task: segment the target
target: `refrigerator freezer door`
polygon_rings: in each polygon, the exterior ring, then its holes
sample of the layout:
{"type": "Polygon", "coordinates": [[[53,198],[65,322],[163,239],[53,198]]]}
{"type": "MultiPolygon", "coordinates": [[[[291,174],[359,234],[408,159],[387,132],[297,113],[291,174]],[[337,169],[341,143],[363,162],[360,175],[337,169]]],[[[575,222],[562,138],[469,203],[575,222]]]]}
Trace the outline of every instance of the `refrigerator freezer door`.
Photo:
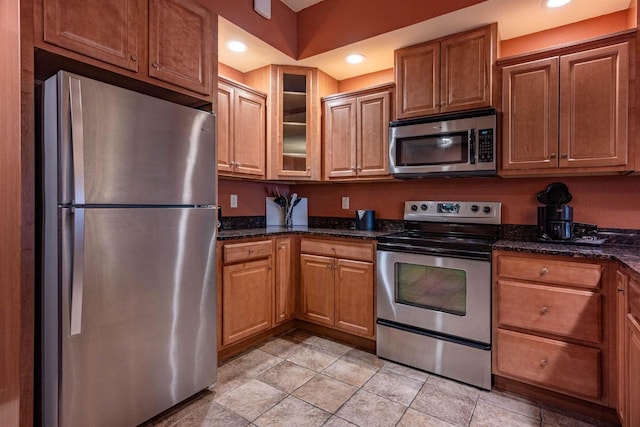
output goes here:
{"type": "Polygon", "coordinates": [[[215,285],[215,246],[217,210],[213,208],[61,208],[62,234],[62,274],[60,324],[61,377],[59,383],[59,418],[61,426],[133,426],[142,422],[214,383],[217,369],[215,285]],[[74,274],[75,262],[83,262],[83,280],[78,283],[74,274]],[[71,330],[76,312],[72,304],[82,304],[75,335],[71,330]],[[84,230],[84,241],[71,237],[79,230],[84,230]],[[77,286],[81,286],[81,299],[77,300],[77,286]],[[74,258],[80,249],[83,253],[79,260],[74,258]]]}
{"type": "MultiPolygon", "coordinates": [[[[60,144],[60,198],[61,204],[114,205],[215,205],[215,137],[214,116],[209,113],[151,97],[61,71],[57,76],[59,86],[58,113],[58,137],[45,140],[45,144],[60,144]]],[[[49,80],[46,84],[55,84],[57,80],[49,80]]]]}

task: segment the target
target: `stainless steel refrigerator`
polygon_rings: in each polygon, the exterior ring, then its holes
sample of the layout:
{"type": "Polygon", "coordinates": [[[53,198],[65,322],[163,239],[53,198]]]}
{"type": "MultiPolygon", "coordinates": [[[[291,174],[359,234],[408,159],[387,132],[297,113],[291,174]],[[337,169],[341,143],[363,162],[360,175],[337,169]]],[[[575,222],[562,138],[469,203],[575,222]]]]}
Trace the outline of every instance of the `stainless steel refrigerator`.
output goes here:
{"type": "Polygon", "coordinates": [[[216,382],[216,321],[215,256],[216,226],[215,122],[212,114],[154,98],[61,71],[43,84],[42,169],[41,256],[41,396],[42,423],[46,426],[134,426],[216,382]]]}

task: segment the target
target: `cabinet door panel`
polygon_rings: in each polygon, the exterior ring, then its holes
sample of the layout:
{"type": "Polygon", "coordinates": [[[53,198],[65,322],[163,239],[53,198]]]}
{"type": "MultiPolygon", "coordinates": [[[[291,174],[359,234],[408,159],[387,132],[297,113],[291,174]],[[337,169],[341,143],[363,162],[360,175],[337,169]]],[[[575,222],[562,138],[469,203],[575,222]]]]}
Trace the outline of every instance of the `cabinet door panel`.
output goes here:
{"type": "Polygon", "coordinates": [[[560,167],[612,166],[624,165],[628,163],[627,141],[629,62],[628,42],[615,45],[591,50],[561,57],[560,66],[560,84],[561,88],[560,125],[561,132],[560,149],[560,167]]]}
{"type": "Polygon", "coordinates": [[[231,175],[233,171],[233,136],[231,131],[234,127],[233,107],[233,93],[234,89],[230,86],[220,82],[218,84],[218,100],[216,116],[217,134],[216,147],[217,145],[217,158],[218,172],[225,175],[231,175]]]}
{"type": "Polygon", "coordinates": [[[337,101],[329,102],[325,103],[325,130],[324,134],[325,140],[325,179],[356,176],[356,106],[356,98],[350,98],[337,101]]]}
{"type": "Polygon", "coordinates": [[[346,331],[372,337],[374,333],[374,312],[373,289],[373,263],[338,259],[336,272],[335,319],[335,326],[346,331]]]}
{"type": "Polygon", "coordinates": [[[357,149],[358,163],[357,161],[358,176],[383,176],[389,174],[388,159],[389,161],[388,144],[388,128],[390,117],[390,95],[388,91],[383,93],[358,97],[357,102],[357,117],[358,133],[357,149]]]}
{"type": "Polygon", "coordinates": [[[626,419],[627,403],[626,399],[627,393],[626,387],[627,383],[627,371],[626,351],[627,344],[626,327],[627,307],[626,298],[628,279],[627,275],[617,270],[616,275],[617,298],[616,309],[617,352],[617,389],[618,393],[616,409],[621,425],[626,425],[626,419]]]}
{"type": "Polygon", "coordinates": [[[399,119],[440,113],[440,42],[434,42],[397,50],[395,54],[395,81],[397,86],[396,99],[396,118],[399,119]]]}
{"type": "Polygon", "coordinates": [[[234,157],[236,164],[235,172],[239,174],[264,177],[265,173],[265,140],[266,136],[265,123],[265,100],[261,97],[240,89],[235,89],[234,103],[235,113],[235,118],[233,127],[234,153],[234,157]]]}
{"type": "Polygon", "coordinates": [[[480,30],[466,33],[443,40],[441,45],[442,67],[441,111],[445,112],[482,107],[491,105],[492,49],[491,27],[480,30]]]}
{"type": "Polygon", "coordinates": [[[513,326],[572,338],[597,344],[601,341],[602,319],[602,305],[601,296],[595,292],[522,283],[498,280],[498,321],[500,326],[513,326]]]}
{"type": "Polygon", "coordinates": [[[274,323],[277,324],[288,320],[293,317],[295,309],[295,300],[294,263],[292,256],[293,250],[292,238],[276,238],[275,276],[275,309],[274,313],[275,317],[274,323]]]}
{"type": "Polygon", "coordinates": [[[640,426],[640,325],[634,316],[628,315],[627,319],[628,325],[628,334],[627,360],[626,360],[628,368],[627,376],[627,390],[628,394],[627,399],[628,406],[627,411],[627,419],[629,427],[636,427],[640,426]]]}
{"type": "Polygon", "coordinates": [[[205,8],[190,0],[149,0],[149,75],[160,80],[206,95],[211,93],[213,76],[212,72],[214,44],[215,38],[211,13],[205,8]]]}
{"type": "Polygon", "coordinates": [[[270,257],[262,260],[227,266],[223,266],[223,334],[222,341],[223,345],[227,345],[257,333],[271,328],[273,312],[272,307],[273,295],[272,262],[270,257]]]}
{"type": "Polygon", "coordinates": [[[301,254],[301,268],[300,272],[301,276],[301,305],[300,309],[302,317],[313,322],[334,326],[334,258],[301,254]]]}
{"type": "Polygon", "coordinates": [[[553,168],[558,166],[558,60],[556,57],[503,68],[503,74],[504,142],[503,169],[553,168]]]}
{"type": "Polygon", "coordinates": [[[143,16],[141,12],[146,3],[141,0],[108,0],[91,2],[90,8],[86,1],[76,0],[43,0],[44,14],[44,41],[129,70],[138,71],[139,42],[138,27],[143,16]]]}
{"type": "Polygon", "coordinates": [[[601,350],[543,338],[532,335],[497,329],[497,373],[506,375],[539,385],[576,395],[598,400],[601,396],[601,350]]]}

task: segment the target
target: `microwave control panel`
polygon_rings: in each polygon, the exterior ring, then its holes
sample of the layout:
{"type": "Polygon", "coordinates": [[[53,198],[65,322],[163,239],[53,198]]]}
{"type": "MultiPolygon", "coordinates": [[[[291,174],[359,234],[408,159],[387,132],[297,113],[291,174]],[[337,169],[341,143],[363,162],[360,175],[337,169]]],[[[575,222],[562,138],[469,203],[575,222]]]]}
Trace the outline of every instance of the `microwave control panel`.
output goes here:
{"type": "Polygon", "coordinates": [[[479,136],[478,141],[478,161],[481,163],[486,163],[493,162],[494,152],[493,148],[494,144],[493,142],[494,140],[493,129],[480,129],[478,133],[479,136]]]}

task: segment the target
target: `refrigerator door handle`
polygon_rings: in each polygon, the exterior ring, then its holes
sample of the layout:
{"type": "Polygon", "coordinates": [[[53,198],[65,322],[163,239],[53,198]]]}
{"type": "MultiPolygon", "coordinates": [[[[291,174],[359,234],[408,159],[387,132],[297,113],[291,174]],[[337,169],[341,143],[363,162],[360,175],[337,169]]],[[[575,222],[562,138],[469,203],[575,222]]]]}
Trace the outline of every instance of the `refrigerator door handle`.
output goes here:
{"type": "Polygon", "coordinates": [[[77,335],[81,333],[82,308],[83,302],[83,297],[84,255],[85,212],[85,208],[73,208],[73,215],[74,230],[73,245],[72,276],[70,291],[70,335],[77,335]]]}
{"type": "Polygon", "coordinates": [[[83,114],[81,90],[81,79],[69,76],[69,89],[71,121],[71,144],[73,160],[73,175],[74,197],[73,205],[85,205],[84,156],[84,143],[83,114]]]}

